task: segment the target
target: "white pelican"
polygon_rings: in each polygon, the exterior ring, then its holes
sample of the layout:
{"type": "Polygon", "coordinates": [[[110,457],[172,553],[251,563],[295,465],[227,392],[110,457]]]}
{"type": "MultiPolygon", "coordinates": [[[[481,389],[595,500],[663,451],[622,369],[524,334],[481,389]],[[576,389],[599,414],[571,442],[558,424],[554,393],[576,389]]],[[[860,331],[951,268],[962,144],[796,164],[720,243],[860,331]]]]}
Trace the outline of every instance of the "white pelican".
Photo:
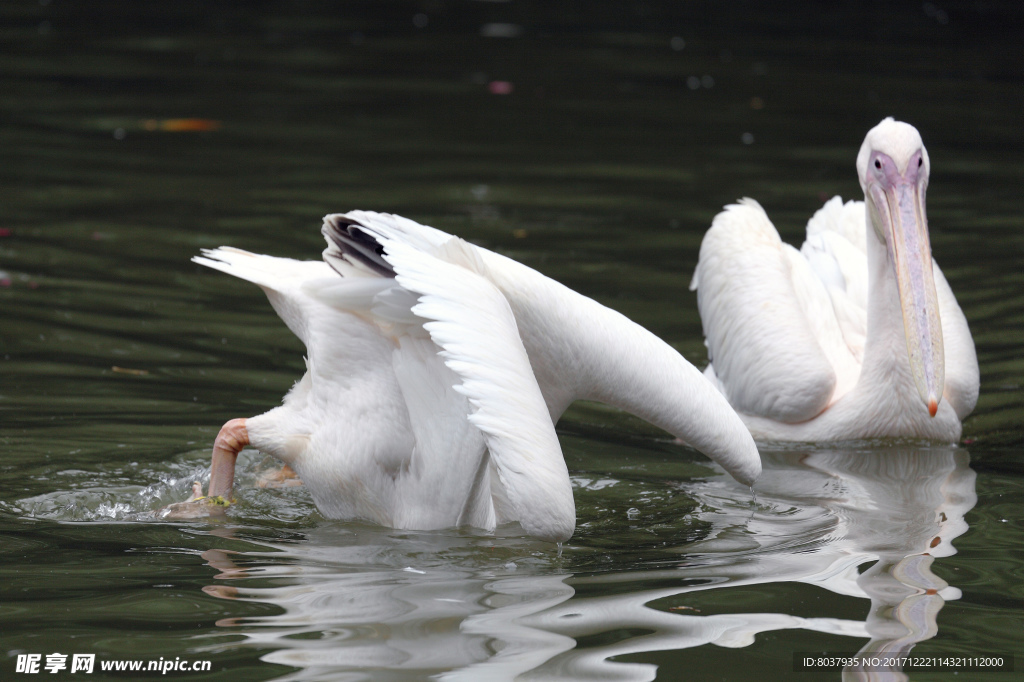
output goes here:
{"type": "Polygon", "coordinates": [[[619,407],[671,432],[715,460],[738,481],[751,485],[762,469],[753,439],[725,399],[680,355],[654,335],[619,314],[514,261],[427,226],[397,216],[357,211],[326,216],[322,232],[329,243],[322,261],[300,262],[221,247],[193,260],[261,286],[278,314],[307,347],[307,371],[278,407],[256,417],[228,421],[217,437],[213,451],[208,498],[174,504],[167,512],[176,516],[209,514],[210,500],[230,498],[236,455],[247,444],[282,461],[300,475],[323,514],[334,518],[361,519],[396,528],[429,529],[466,525],[492,530],[499,523],[518,521],[529,535],[558,542],[570,538],[575,528],[575,509],[569,477],[553,425],[574,399],[591,399],[619,407]]]}
{"type": "Polygon", "coordinates": [[[919,133],[913,126],[887,118],[868,132],[857,159],[857,170],[866,201],[843,204],[836,196],[807,223],[807,238],[800,251],[782,242],[760,205],[748,198],[728,207],[715,218],[703,241],[690,290],[696,289],[710,360],[705,374],[732,404],[757,440],[826,441],[869,438],[904,437],[955,443],[961,435],[961,420],[975,408],[979,389],[979,368],[967,322],[942,272],[932,258],[925,209],[930,163],[919,133]]]}

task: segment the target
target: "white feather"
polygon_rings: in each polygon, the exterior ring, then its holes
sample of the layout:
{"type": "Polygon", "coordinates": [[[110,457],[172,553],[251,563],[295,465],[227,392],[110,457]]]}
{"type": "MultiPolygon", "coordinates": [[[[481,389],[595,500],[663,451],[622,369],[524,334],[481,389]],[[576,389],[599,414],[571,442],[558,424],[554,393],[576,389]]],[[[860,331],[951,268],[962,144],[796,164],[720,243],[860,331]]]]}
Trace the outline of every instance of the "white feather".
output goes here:
{"type": "MultiPolygon", "coordinates": [[[[455,389],[467,397],[474,410],[467,419],[483,432],[492,461],[516,519],[530,535],[557,540],[571,537],[575,524],[575,509],[568,473],[555,432],[507,301],[493,284],[469,269],[429,256],[406,244],[389,240],[384,243],[387,260],[395,267],[397,283],[421,296],[412,312],[430,321],[424,325],[446,363],[463,381],[455,389]]],[[[441,253],[455,262],[475,262],[466,243],[452,237],[441,253]]]]}
{"type": "Polygon", "coordinates": [[[800,302],[809,298],[812,287],[803,271],[793,274],[793,260],[759,204],[747,198],[719,213],[703,241],[696,273],[698,302],[714,371],[731,404],[741,413],[761,415],[784,422],[799,422],[813,417],[827,406],[836,386],[836,375],[800,302]],[[787,348],[785,353],[773,352],[779,348],[787,348]],[[804,288],[802,297],[796,287],[804,288]]]}

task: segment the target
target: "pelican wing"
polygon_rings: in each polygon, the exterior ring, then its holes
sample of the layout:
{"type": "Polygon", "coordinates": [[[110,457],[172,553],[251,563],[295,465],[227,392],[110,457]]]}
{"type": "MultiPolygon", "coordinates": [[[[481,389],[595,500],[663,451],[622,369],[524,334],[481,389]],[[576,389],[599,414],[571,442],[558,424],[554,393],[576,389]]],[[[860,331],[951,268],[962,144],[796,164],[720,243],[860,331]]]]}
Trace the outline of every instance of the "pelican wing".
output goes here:
{"type": "MultiPolygon", "coordinates": [[[[411,311],[419,317],[448,367],[462,380],[455,389],[467,397],[474,411],[467,417],[484,435],[494,469],[507,496],[512,515],[530,535],[558,541],[569,539],[575,527],[575,508],[568,473],[551,419],[537,383],[508,302],[494,284],[478,273],[484,267],[475,248],[459,239],[396,217],[357,211],[343,216],[328,216],[323,232],[334,246],[344,239],[339,234],[363,233],[378,242],[380,255],[393,269],[399,286],[419,296],[411,311]]],[[[324,256],[332,264],[346,250],[329,247],[324,256]]]]}
{"type": "MultiPolygon", "coordinates": [[[[828,291],[810,263],[798,251],[783,243],[761,206],[746,198],[718,215],[704,238],[691,288],[696,290],[711,363],[707,374],[716,378],[724,394],[739,412],[790,423],[808,420],[822,411],[834,400],[839,381],[836,358],[850,355],[837,322],[828,291]]],[[[848,383],[848,371],[842,369],[842,386],[848,383]]]]}
{"type": "MultiPolygon", "coordinates": [[[[845,203],[836,195],[815,213],[807,225],[807,237],[800,251],[827,290],[843,340],[852,358],[843,353],[836,353],[832,363],[841,372],[840,381],[852,379],[853,383],[847,382],[850,388],[856,381],[863,358],[867,321],[868,274],[865,235],[866,210],[862,201],[850,201],[845,203]]],[[[845,393],[844,387],[837,387],[835,399],[845,393]]]]}

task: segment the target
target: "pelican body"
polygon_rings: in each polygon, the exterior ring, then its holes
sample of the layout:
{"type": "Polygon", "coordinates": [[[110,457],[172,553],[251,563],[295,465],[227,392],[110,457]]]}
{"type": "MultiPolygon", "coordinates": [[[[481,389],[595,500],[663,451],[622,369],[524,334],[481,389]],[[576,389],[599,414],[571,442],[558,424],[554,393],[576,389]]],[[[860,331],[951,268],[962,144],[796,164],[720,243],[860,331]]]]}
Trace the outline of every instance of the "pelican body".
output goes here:
{"type": "Polygon", "coordinates": [[[901,437],[951,443],[960,440],[962,419],[974,409],[979,392],[979,371],[973,341],[964,316],[942,272],[932,258],[925,207],[930,161],[917,129],[888,117],[867,134],[856,163],[865,202],[843,202],[836,196],[814,215],[807,227],[807,238],[800,250],[783,243],[761,206],[749,198],[727,207],[714,220],[703,241],[691,288],[696,290],[710,361],[704,375],[726,396],[757,440],[824,441],[901,437]]]}
{"type": "Polygon", "coordinates": [[[321,261],[294,261],[222,247],[195,258],[196,262],[252,282],[263,288],[276,312],[307,347],[307,372],[276,408],[257,416],[227,422],[214,444],[208,499],[198,489],[190,502],[176,504],[173,515],[204,513],[211,498],[230,498],[236,454],[247,444],[282,461],[301,476],[321,512],[328,517],[365,520],[402,529],[433,529],[466,525],[489,529],[506,522],[519,522],[528,534],[545,540],[564,541],[575,531],[575,509],[569,476],[553,426],[572,401],[583,398],[614,405],[658,425],[714,459],[737,480],[751,485],[762,469],[757,449],[741,420],[700,372],[660,339],[619,314],[517,262],[427,226],[394,215],[357,211],[326,216],[322,230],[328,244],[321,261]]]}

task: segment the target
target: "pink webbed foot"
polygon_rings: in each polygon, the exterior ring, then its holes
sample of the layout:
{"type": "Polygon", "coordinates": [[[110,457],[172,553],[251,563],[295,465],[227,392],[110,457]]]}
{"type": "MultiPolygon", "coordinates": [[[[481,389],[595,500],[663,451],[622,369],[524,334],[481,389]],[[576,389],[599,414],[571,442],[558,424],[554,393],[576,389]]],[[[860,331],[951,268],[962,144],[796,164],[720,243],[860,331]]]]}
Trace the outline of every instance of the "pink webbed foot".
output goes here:
{"type": "Polygon", "coordinates": [[[159,510],[158,516],[162,518],[197,518],[215,515],[223,515],[225,510],[232,502],[231,498],[235,466],[238,454],[249,442],[244,418],[230,420],[220,430],[214,444],[211,465],[211,475],[208,495],[204,495],[199,482],[193,483],[192,494],[185,502],[171,504],[159,510]]]}
{"type": "Polygon", "coordinates": [[[283,465],[280,469],[273,469],[265,472],[260,475],[257,481],[257,486],[261,488],[270,488],[289,487],[303,485],[302,481],[291,467],[287,465],[283,465]]]}

